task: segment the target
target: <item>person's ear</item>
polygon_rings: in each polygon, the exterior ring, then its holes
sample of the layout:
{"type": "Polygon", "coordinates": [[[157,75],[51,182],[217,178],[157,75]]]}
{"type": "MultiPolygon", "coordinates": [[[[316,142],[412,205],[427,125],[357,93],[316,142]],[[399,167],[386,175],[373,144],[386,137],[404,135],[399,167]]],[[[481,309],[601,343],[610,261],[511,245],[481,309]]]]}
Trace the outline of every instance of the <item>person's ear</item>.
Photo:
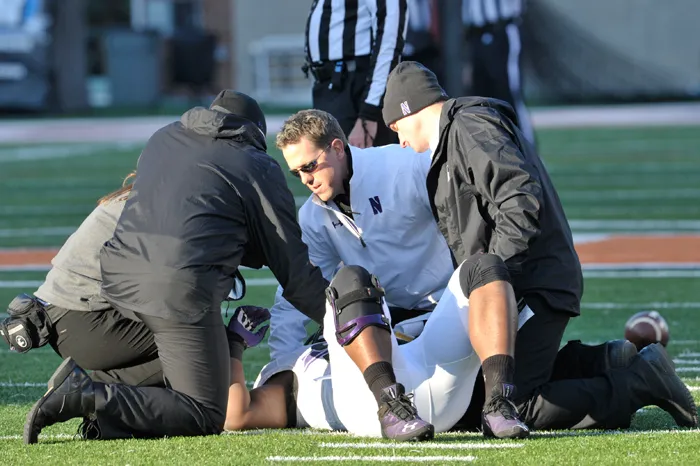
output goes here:
{"type": "Polygon", "coordinates": [[[344,143],[339,139],[337,138],[333,140],[331,144],[336,154],[336,156],[339,160],[343,160],[345,157],[345,150],[344,143]]]}

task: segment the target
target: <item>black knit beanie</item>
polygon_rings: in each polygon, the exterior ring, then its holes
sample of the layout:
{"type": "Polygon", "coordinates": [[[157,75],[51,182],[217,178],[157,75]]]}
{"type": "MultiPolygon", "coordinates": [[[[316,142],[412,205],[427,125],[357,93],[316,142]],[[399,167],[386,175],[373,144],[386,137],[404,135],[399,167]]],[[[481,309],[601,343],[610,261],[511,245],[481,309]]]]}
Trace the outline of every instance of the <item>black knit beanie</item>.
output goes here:
{"type": "Polygon", "coordinates": [[[411,61],[406,61],[400,63],[393,69],[388,78],[383,105],[383,118],[387,127],[402,118],[415,113],[437,102],[447,100],[448,96],[439,83],[434,73],[419,62],[411,61]]]}
{"type": "Polygon", "coordinates": [[[246,94],[227,89],[220,92],[210,105],[210,109],[222,111],[233,114],[246,119],[255,124],[262,132],[266,137],[266,121],[263,113],[256,100],[246,94]]]}

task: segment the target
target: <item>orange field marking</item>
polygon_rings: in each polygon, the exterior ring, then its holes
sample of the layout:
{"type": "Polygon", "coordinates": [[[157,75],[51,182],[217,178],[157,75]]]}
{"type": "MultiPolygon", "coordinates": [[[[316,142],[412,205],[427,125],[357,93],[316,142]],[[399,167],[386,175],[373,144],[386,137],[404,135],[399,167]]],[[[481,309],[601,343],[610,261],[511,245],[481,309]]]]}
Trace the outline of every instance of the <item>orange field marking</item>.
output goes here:
{"type": "Polygon", "coordinates": [[[621,263],[700,263],[700,236],[689,235],[685,236],[669,235],[665,236],[614,236],[601,240],[575,245],[582,263],[608,263],[612,264],[621,263]]]}
{"type": "MultiPolygon", "coordinates": [[[[647,236],[618,235],[598,240],[575,245],[582,264],[599,263],[611,264],[654,263],[700,263],[700,235],[687,235],[681,236],[671,235],[647,236]]],[[[49,265],[51,260],[59,250],[58,249],[34,249],[0,250],[0,266],[49,265]]]]}
{"type": "Polygon", "coordinates": [[[5,266],[20,266],[32,264],[33,265],[48,265],[58,251],[58,249],[18,249],[16,250],[6,250],[0,251],[0,265],[5,266]]]}

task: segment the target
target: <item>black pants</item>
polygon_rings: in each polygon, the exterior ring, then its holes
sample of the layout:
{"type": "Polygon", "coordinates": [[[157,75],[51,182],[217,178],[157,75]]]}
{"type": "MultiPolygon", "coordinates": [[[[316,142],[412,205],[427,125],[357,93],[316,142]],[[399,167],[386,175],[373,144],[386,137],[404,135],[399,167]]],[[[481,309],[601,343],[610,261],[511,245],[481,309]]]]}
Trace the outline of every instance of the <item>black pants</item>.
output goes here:
{"type": "Polygon", "coordinates": [[[226,412],[230,379],[230,360],[224,324],[219,312],[211,312],[196,324],[185,324],[141,314],[136,314],[153,334],[167,387],[140,387],[118,384],[95,383],[95,404],[97,425],[103,439],[126,438],[154,438],[168,436],[188,436],[218,434],[223,430],[226,412]]]}
{"type": "Polygon", "coordinates": [[[62,358],[72,357],[80,367],[89,371],[92,379],[101,382],[148,386],[164,386],[162,371],[153,334],[144,323],[128,319],[114,309],[102,311],[85,312],[79,311],[69,311],[54,324],[53,335],[49,343],[62,358]]]}
{"type": "MultiPolygon", "coordinates": [[[[642,378],[634,367],[605,372],[605,351],[603,346],[593,347],[571,342],[560,350],[561,340],[569,320],[568,315],[548,308],[543,300],[529,299],[528,304],[535,314],[518,332],[515,349],[515,382],[517,393],[515,401],[523,421],[534,430],[602,428],[628,428],[633,413],[642,405],[630,399],[630,388],[635,384],[643,384],[642,378]]],[[[483,378],[478,376],[471,405],[455,429],[470,430],[481,426],[481,412],[485,400],[483,378]]]]}
{"type": "MultiPolygon", "coordinates": [[[[331,79],[316,81],[313,86],[312,97],[313,107],[327,112],[334,116],[338,121],[345,135],[349,136],[358,118],[362,103],[366,96],[369,72],[369,57],[359,57],[355,60],[357,64],[355,71],[348,71],[340,81],[330,89],[331,79]]],[[[377,126],[377,132],[373,146],[379,146],[398,142],[398,136],[386,126],[380,116],[377,126]]]]}
{"type": "Polygon", "coordinates": [[[468,31],[467,44],[471,55],[472,73],[472,86],[467,95],[497,98],[509,103],[517,113],[520,128],[529,141],[534,142],[534,133],[531,121],[523,99],[521,83],[520,58],[521,44],[519,28],[517,24],[511,23],[485,28],[476,28],[468,31]]]}

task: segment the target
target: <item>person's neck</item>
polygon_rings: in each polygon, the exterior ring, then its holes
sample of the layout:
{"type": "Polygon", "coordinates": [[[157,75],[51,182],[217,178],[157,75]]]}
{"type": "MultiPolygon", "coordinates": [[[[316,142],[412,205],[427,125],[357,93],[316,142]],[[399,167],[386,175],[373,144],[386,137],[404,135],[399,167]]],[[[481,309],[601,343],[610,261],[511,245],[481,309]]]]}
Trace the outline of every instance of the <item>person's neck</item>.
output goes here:
{"type": "Polygon", "coordinates": [[[439,142],[440,134],[440,121],[442,109],[444,102],[441,102],[434,104],[427,108],[425,118],[423,122],[424,128],[426,128],[428,141],[429,141],[430,150],[434,152],[439,142]]]}

